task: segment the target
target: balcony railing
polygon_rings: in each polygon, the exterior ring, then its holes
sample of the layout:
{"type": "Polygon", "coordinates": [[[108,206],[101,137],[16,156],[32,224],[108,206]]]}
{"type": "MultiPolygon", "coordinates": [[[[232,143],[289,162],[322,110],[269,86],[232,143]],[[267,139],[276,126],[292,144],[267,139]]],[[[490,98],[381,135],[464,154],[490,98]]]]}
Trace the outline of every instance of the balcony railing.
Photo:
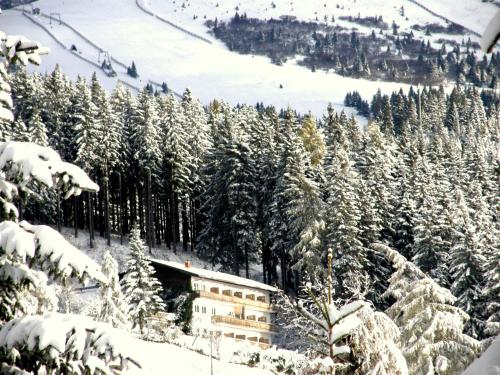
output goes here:
{"type": "Polygon", "coordinates": [[[206,291],[201,291],[196,291],[199,297],[203,297],[220,301],[232,303],[242,305],[246,305],[255,307],[261,310],[272,312],[274,309],[272,305],[264,302],[243,298],[210,292],[206,291]]]}
{"type": "Polygon", "coordinates": [[[267,323],[254,321],[235,318],[236,317],[227,316],[213,315],[212,318],[213,323],[221,323],[243,327],[252,329],[257,329],[267,331],[277,331],[277,327],[275,325],[267,323]]]}

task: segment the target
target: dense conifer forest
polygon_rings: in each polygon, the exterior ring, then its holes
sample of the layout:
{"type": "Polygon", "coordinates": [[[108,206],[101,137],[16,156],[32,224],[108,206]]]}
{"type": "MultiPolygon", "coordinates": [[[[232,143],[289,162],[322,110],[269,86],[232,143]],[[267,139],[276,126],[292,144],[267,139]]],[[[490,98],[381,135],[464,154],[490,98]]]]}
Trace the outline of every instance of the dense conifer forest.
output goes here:
{"type": "Polygon", "coordinates": [[[80,76],[74,84],[57,68],[49,75],[31,74],[20,68],[10,78],[15,111],[15,123],[1,122],[0,139],[26,141],[53,147],[65,159],[83,168],[101,187],[100,191],[69,199],[44,191],[27,203],[22,196],[17,202],[22,220],[74,227],[75,232],[90,229],[90,236],[127,235],[136,224],[149,247],[167,246],[178,252],[193,252],[232,273],[248,277],[250,264],[261,263],[265,282],[279,285],[289,292],[297,291],[302,282],[324,275],[328,248],[333,250],[333,282],[336,296],[344,300],[363,295],[379,308],[387,308],[394,300],[386,292],[394,266],[380,250],[381,245],[396,249],[442,288],[448,288],[457,299],[456,306],[471,316],[465,331],[474,338],[485,338],[498,332],[499,324],[499,186],[498,144],[500,133],[499,96],[493,92],[457,86],[448,94],[437,86],[386,95],[376,94],[370,106],[371,119],[364,129],[353,119],[328,107],[323,118],[297,113],[291,108],[280,110],[262,105],[233,107],[215,99],[206,109],[187,89],[180,100],[171,95],[157,95],[148,87],[136,95],[119,85],[108,95],[94,75],[89,81],[80,76]]]}

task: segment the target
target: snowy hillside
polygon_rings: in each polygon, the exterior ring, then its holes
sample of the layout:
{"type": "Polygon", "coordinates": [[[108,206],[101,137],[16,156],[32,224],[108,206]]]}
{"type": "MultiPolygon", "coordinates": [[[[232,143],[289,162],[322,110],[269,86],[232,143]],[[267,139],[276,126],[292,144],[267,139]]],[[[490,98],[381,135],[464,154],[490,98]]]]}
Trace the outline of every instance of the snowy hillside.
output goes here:
{"type": "MultiPolygon", "coordinates": [[[[343,108],[343,100],[347,91],[356,90],[367,100],[379,89],[389,93],[400,88],[401,84],[354,79],[320,71],[314,73],[297,65],[293,60],[279,66],[271,64],[268,58],[233,53],[209,35],[204,22],[209,19],[225,19],[233,16],[236,10],[261,18],[277,17],[288,13],[304,20],[322,20],[325,15],[384,15],[384,19],[397,21],[404,30],[413,24],[440,23],[445,22],[410,2],[404,2],[405,17],[400,16],[401,1],[371,1],[367,0],[328,2],[318,0],[297,2],[262,0],[244,3],[236,0],[218,1],[191,0],[187,1],[137,0],[97,2],[93,0],[72,1],[52,0],[41,0],[34,3],[45,14],[57,13],[52,21],[42,16],[25,16],[18,10],[7,10],[1,17],[0,25],[5,32],[24,35],[40,41],[51,48],[52,52],[42,65],[42,71],[52,70],[56,62],[61,64],[64,71],[74,78],[78,74],[89,75],[94,71],[99,71],[101,79],[107,88],[113,87],[118,79],[133,87],[140,88],[151,82],[160,84],[165,81],[171,89],[180,93],[188,86],[205,104],[217,97],[234,104],[263,102],[281,108],[291,106],[304,113],[310,110],[320,116],[331,101],[337,109],[343,108]],[[111,79],[98,69],[103,57],[100,48],[114,57],[113,66],[118,75],[111,79]],[[140,77],[133,79],[126,75],[126,68],[132,61],[136,63],[140,77]],[[181,26],[182,30],[169,24],[165,20],[181,26]],[[68,24],[58,24],[59,17],[68,24]],[[73,44],[76,48],[75,53],[69,50],[73,44]],[[197,38],[188,32],[202,36],[197,38]]],[[[467,4],[475,6],[477,17],[487,18],[491,13],[492,4],[484,4],[476,0],[467,0],[467,4]]],[[[355,28],[360,32],[370,32],[368,28],[345,21],[338,23],[347,28],[355,28]]],[[[434,34],[433,38],[439,39],[440,34],[434,34]]]]}
{"type": "MultiPolygon", "coordinates": [[[[383,16],[389,23],[395,21],[402,27],[402,31],[409,30],[410,26],[416,24],[436,23],[443,24],[443,20],[431,14],[411,1],[391,0],[339,0],[335,1],[315,0],[302,1],[298,0],[257,0],[249,2],[238,0],[195,0],[177,1],[155,0],[142,0],[155,13],[166,15],[173,21],[200,33],[206,32],[204,22],[208,19],[226,20],[233,16],[235,12],[246,13],[250,17],[263,19],[278,18],[282,15],[296,16],[299,20],[323,22],[326,15],[328,19],[334,14],[337,24],[350,28],[356,27],[360,32],[371,32],[371,29],[345,21],[339,20],[339,16],[383,16]],[[400,15],[401,5],[405,9],[405,16],[400,15]]],[[[479,0],[464,0],[457,6],[457,1],[445,0],[425,0],[417,1],[439,15],[444,16],[461,25],[482,34],[487,23],[498,8],[490,3],[485,3],[479,0]]]]}
{"type": "MultiPolygon", "coordinates": [[[[129,246],[127,238],[124,238],[124,243],[120,244],[118,235],[112,235],[111,246],[107,246],[106,239],[102,237],[96,236],[94,247],[90,249],[89,242],[88,232],[79,231],[78,237],[75,237],[73,229],[63,227],[62,232],[66,240],[89,256],[100,264],[102,264],[104,254],[109,251],[118,263],[120,272],[125,271],[126,259],[130,252],[129,246]]],[[[194,267],[211,270],[218,270],[218,268],[213,266],[208,262],[198,257],[194,252],[179,250],[175,254],[171,249],[165,248],[163,244],[160,248],[153,248],[150,257],[152,258],[182,263],[186,261],[190,261],[194,267]]],[[[262,281],[262,266],[257,264],[250,264],[250,271],[251,278],[258,281],[262,281]]]]}

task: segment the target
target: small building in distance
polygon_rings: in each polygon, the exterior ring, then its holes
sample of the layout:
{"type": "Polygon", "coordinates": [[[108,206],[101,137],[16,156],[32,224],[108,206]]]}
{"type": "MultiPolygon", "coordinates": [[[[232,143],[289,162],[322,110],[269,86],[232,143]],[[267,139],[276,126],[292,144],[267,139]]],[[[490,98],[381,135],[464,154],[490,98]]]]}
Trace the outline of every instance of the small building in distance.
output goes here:
{"type": "Polygon", "coordinates": [[[273,337],[277,330],[273,322],[274,308],[270,301],[271,294],[278,289],[263,283],[229,274],[193,267],[190,261],[182,263],[152,259],[152,265],[155,269],[158,280],[162,283],[164,289],[194,290],[196,296],[192,304],[192,316],[191,325],[193,332],[219,335],[237,340],[245,340],[265,348],[273,344],[273,337]]]}

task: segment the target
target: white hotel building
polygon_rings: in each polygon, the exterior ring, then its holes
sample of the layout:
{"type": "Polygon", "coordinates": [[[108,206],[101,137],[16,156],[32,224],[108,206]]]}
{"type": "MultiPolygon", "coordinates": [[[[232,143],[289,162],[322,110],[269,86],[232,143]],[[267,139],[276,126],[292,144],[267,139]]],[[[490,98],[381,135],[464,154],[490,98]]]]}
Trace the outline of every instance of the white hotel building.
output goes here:
{"type": "Polygon", "coordinates": [[[270,299],[271,293],[277,290],[273,287],[259,282],[229,274],[193,267],[190,262],[180,263],[155,259],[151,261],[156,271],[156,276],[165,288],[180,287],[186,290],[190,287],[197,295],[192,304],[192,319],[191,324],[194,332],[213,333],[240,340],[246,340],[266,347],[272,344],[274,335],[277,331],[276,326],[272,324],[274,311],[270,299]]]}

